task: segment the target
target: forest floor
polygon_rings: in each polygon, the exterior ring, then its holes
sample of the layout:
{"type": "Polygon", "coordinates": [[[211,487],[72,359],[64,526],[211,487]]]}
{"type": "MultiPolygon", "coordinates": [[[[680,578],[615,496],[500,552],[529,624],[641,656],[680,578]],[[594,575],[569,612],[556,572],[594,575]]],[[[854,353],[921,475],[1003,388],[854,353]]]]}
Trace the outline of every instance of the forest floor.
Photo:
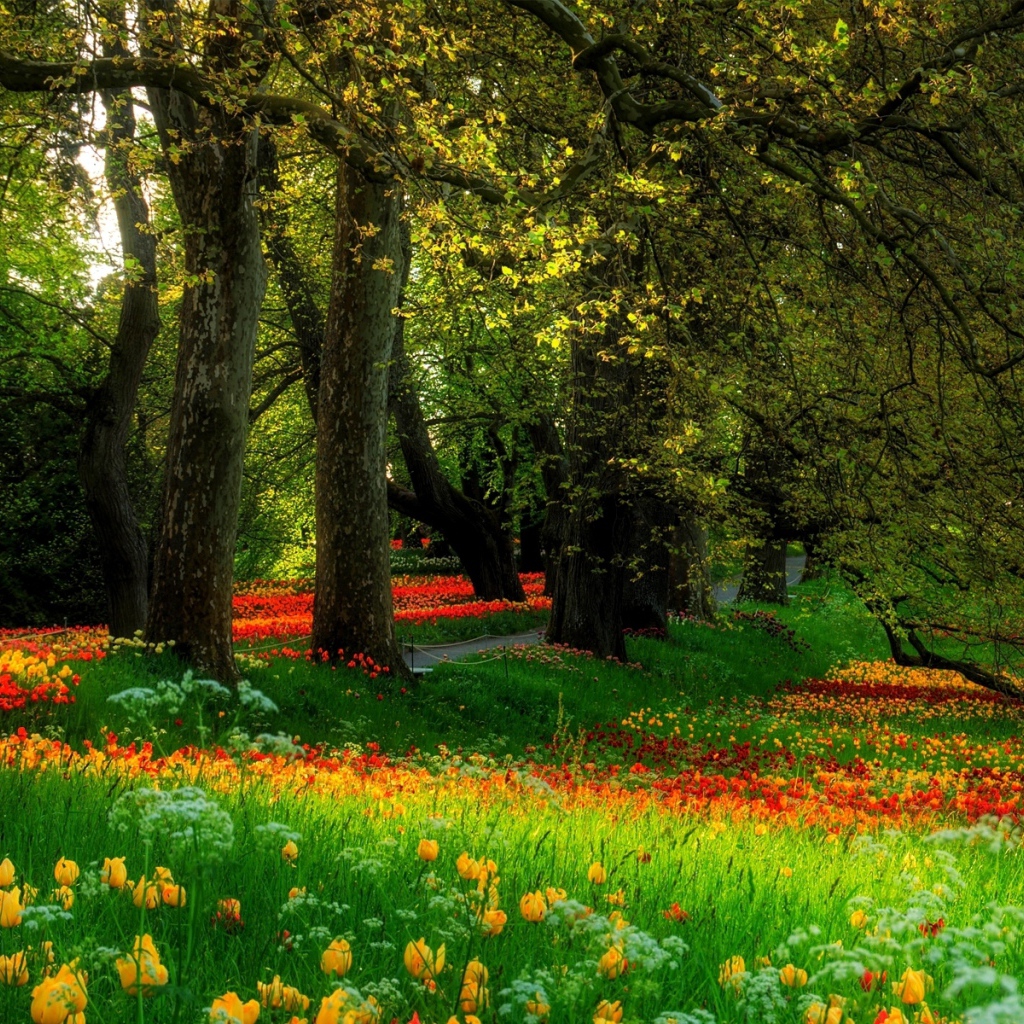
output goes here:
{"type": "MultiPolygon", "coordinates": [[[[50,941],[68,1000],[87,1001],[88,1024],[195,1024],[222,1010],[224,1021],[327,1024],[519,1022],[866,1024],[1024,1021],[1024,876],[1021,795],[1024,790],[1024,707],[945,674],[896,669],[876,625],[843,588],[821,581],[793,587],[787,609],[724,608],[717,624],[673,623],[664,638],[628,637],[628,665],[543,645],[518,645],[487,656],[439,666],[413,686],[389,686],[388,673],[356,657],[334,670],[307,660],[301,641],[307,599],[300,584],[264,584],[236,601],[241,661],[252,686],[236,694],[184,677],[170,652],[84,630],[0,645],[0,862],[0,958],[24,952],[29,985],[18,987],[21,961],[0,960],[0,1021],[29,1021],[31,1004],[59,986],[42,980],[50,941]],[[136,935],[150,935],[167,976],[149,953],[129,956],[136,935]],[[124,856],[129,881],[118,890],[119,870],[104,859],[124,856]],[[150,987],[128,992],[139,962],[150,987]]],[[[474,609],[460,582],[408,580],[396,601],[416,642],[528,630],[544,619],[542,599],[517,609],[474,609]]]]}

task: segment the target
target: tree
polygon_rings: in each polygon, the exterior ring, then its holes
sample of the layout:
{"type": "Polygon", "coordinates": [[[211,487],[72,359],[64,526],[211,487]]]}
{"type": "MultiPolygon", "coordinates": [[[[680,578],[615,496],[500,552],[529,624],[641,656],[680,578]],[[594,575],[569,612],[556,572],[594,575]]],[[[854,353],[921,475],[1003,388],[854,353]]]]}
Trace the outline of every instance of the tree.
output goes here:
{"type": "MultiPolygon", "coordinates": [[[[125,445],[132,420],[144,367],[160,327],[157,288],[156,246],[140,175],[133,163],[135,118],[131,94],[126,90],[101,93],[107,119],[105,173],[117,216],[125,278],[117,332],[111,345],[107,372],[85,400],[84,423],[78,457],[78,472],[100,554],[109,609],[108,625],[112,637],[128,637],[145,628],[147,619],[149,579],[148,546],[137,517],[127,475],[125,445]]],[[[124,56],[128,52],[120,48],[112,51],[124,56]]]]}

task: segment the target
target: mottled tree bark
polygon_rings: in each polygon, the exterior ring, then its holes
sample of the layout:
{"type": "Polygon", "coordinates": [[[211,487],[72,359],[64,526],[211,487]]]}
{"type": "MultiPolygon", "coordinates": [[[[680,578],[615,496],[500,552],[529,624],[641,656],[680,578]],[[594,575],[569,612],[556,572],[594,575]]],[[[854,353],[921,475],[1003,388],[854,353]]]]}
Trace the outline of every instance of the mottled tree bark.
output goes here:
{"type": "Polygon", "coordinates": [[[680,612],[702,621],[713,621],[716,614],[716,602],[710,579],[707,540],[707,529],[700,524],[696,517],[691,515],[683,519],[674,533],[670,565],[671,587],[671,600],[675,608],[680,612]]]}
{"type": "Polygon", "coordinates": [[[106,376],[88,397],[78,459],[78,471],[86,505],[98,544],[108,604],[108,628],[114,637],[126,637],[145,627],[148,595],[147,544],[136,515],[127,480],[125,447],[144,366],[160,326],[157,289],[155,236],[149,231],[149,211],[138,174],[132,170],[129,158],[136,127],[130,91],[102,93],[107,119],[106,133],[105,174],[116,213],[125,268],[125,276],[117,334],[112,344],[106,376]]]}
{"type": "MultiPolygon", "coordinates": [[[[286,213],[265,202],[260,208],[264,242],[288,309],[299,350],[302,379],[312,418],[316,423],[320,376],[320,364],[325,328],[324,318],[312,290],[309,277],[295,249],[288,231],[288,221],[286,213]]],[[[258,153],[261,189],[269,196],[281,190],[276,143],[271,136],[260,138],[258,153]]]]}
{"type": "MultiPolygon", "coordinates": [[[[258,316],[265,291],[266,275],[256,211],[256,130],[241,117],[220,108],[201,108],[174,90],[150,89],[150,100],[163,148],[172,154],[166,165],[184,236],[184,282],[174,394],[170,416],[161,525],[154,556],[153,584],[146,634],[153,640],[175,640],[178,653],[200,671],[226,682],[238,678],[232,651],[232,596],[233,568],[258,316]]],[[[210,10],[229,24],[237,22],[243,12],[236,0],[214,0],[210,10]]],[[[231,49],[238,37],[229,32],[215,46],[231,49]]]]}
{"type": "Polygon", "coordinates": [[[528,434],[539,460],[542,481],[546,498],[544,516],[540,531],[540,545],[544,564],[545,580],[544,594],[553,596],[557,565],[557,554],[560,547],[564,520],[569,468],[559,433],[552,417],[546,413],[542,413],[527,425],[528,434]]]}
{"type": "Polygon", "coordinates": [[[561,536],[557,554],[551,618],[547,632],[549,641],[591,651],[598,656],[625,659],[622,612],[626,577],[625,556],[633,520],[620,471],[609,465],[609,455],[617,450],[620,435],[619,423],[628,372],[625,352],[615,353],[616,339],[611,324],[600,339],[581,333],[573,337],[571,352],[571,415],[566,433],[567,485],[562,511],[561,536]]]}
{"type": "Polygon", "coordinates": [[[388,370],[395,334],[395,315],[403,277],[399,198],[391,186],[367,180],[356,171],[339,162],[331,292],[320,370],[315,496],[317,543],[312,647],[333,659],[362,652],[400,676],[406,671],[395,640],[391,586],[386,473],[386,442],[388,370]]]}
{"type": "Polygon", "coordinates": [[[671,512],[662,500],[653,495],[640,495],[633,502],[629,541],[626,556],[627,572],[623,595],[623,627],[634,630],[663,629],[667,626],[669,596],[669,554],[664,537],[671,526],[671,512]]]}
{"type": "Polygon", "coordinates": [[[753,602],[786,605],[788,601],[786,562],[786,545],[784,541],[766,540],[758,544],[749,545],[745,554],[743,575],[736,602],[753,602]]]}

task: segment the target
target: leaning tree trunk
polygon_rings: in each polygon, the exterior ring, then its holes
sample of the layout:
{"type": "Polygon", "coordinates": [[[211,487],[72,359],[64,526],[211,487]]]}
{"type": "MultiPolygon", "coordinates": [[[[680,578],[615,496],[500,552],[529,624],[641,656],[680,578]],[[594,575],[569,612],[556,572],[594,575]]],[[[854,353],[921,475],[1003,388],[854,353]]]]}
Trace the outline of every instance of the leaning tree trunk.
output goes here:
{"type": "Polygon", "coordinates": [[[113,637],[126,637],[146,627],[148,584],[147,543],[137,520],[127,480],[125,446],[144,366],[160,326],[156,271],[156,240],[149,228],[149,211],[138,174],[131,169],[130,150],[135,140],[135,120],[130,91],[101,94],[107,116],[105,176],[113,198],[126,270],[117,335],[111,348],[106,376],[87,400],[84,429],[78,456],[78,471],[86,505],[98,543],[109,609],[109,631],[113,637]]]}
{"type": "Polygon", "coordinates": [[[392,485],[387,490],[392,507],[427,524],[440,533],[459,557],[473,585],[475,595],[483,600],[525,601],[525,596],[516,565],[512,532],[495,511],[469,497],[449,483],[437,459],[418,397],[412,385],[409,363],[404,347],[403,325],[400,320],[396,327],[390,382],[390,403],[404,460],[412,483],[414,494],[392,485]]]}
{"type": "Polygon", "coordinates": [[[680,613],[702,621],[714,621],[716,614],[716,602],[709,572],[708,539],[707,529],[701,525],[695,516],[690,515],[685,518],[674,532],[670,566],[671,588],[671,602],[680,613]]]}
{"type": "Polygon", "coordinates": [[[243,120],[221,110],[196,107],[178,93],[152,89],[149,96],[165,150],[186,137],[190,145],[168,162],[168,174],[184,230],[184,285],[174,395],[171,408],[161,526],[154,557],[153,586],[146,634],[153,640],[175,640],[178,653],[200,670],[226,682],[238,679],[232,651],[232,595],[233,569],[257,323],[267,280],[254,201],[256,186],[256,131],[243,120]]]}
{"type": "Polygon", "coordinates": [[[749,545],[745,554],[743,575],[736,599],[737,603],[752,602],[786,605],[788,601],[786,558],[786,543],[782,541],[765,540],[757,544],[749,545]]]}
{"type": "Polygon", "coordinates": [[[393,186],[371,181],[339,161],[331,294],[320,368],[315,486],[317,548],[312,647],[332,660],[360,652],[389,667],[393,676],[406,673],[395,639],[390,571],[386,457],[388,372],[396,326],[393,312],[398,302],[402,277],[400,203],[393,186]]]}

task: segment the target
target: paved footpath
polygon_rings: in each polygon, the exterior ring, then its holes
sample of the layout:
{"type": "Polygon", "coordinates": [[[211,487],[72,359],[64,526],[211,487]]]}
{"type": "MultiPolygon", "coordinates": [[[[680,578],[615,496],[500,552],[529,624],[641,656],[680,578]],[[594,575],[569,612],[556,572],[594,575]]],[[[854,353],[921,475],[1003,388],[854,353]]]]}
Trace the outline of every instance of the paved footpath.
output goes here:
{"type": "MultiPolygon", "coordinates": [[[[524,633],[506,636],[485,635],[478,638],[458,643],[439,645],[411,645],[399,636],[405,662],[418,674],[429,670],[438,662],[459,660],[480,654],[482,658],[487,657],[487,652],[495,648],[520,644],[533,644],[538,642],[543,633],[543,630],[532,630],[524,633]]],[[[490,657],[501,657],[497,653],[490,657]]]]}
{"type": "MultiPolygon", "coordinates": [[[[428,672],[439,662],[460,660],[479,655],[479,661],[487,657],[487,652],[499,647],[537,643],[543,633],[541,629],[508,636],[486,635],[463,642],[440,645],[413,645],[399,637],[405,662],[417,674],[428,672]]],[[[719,604],[733,603],[739,588],[740,576],[738,575],[714,585],[715,597],[719,604]]],[[[792,586],[799,582],[805,560],[803,555],[787,558],[787,585],[792,586]]],[[[501,657],[498,652],[490,657],[501,657]]]]}

